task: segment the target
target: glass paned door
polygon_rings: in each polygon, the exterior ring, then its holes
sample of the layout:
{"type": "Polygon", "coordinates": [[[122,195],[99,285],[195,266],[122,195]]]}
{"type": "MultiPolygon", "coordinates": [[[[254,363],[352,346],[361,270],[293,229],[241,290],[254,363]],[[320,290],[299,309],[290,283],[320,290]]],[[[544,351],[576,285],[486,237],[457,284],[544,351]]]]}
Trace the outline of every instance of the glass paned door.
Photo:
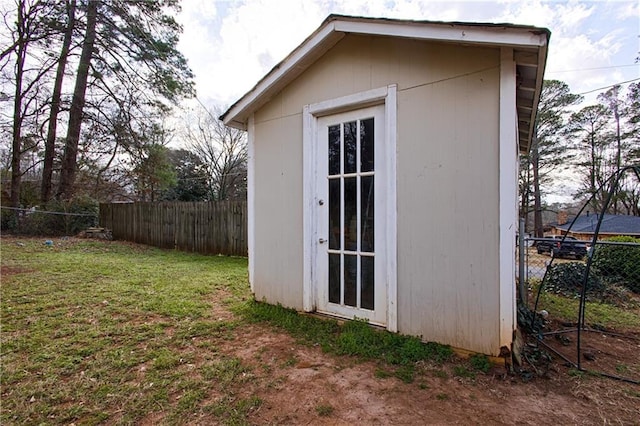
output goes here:
{"type": "Polygon", "coordinates": [[[386,294],[381,259],[380,241],[377,240],[384,221],[375,215],[380,211],[376,206],[379,201],[377,195],[383,169],[378,163],[384,161],[378,153],[382,152],[380,145],[383,141],[383,107],[371,107],[364,109],[323,118],[319,120],[318,133],[319,160],[324,163],[318,169],[319,204],[321,211],[318,216],[320,223],[318,227],[320,244],[318,266],[324,272],[318,275],[327,278],[318,283],[318,310],[351,318],[355,316],[368,319],[373,323],[384,324],[386,317],[386,294]]]}

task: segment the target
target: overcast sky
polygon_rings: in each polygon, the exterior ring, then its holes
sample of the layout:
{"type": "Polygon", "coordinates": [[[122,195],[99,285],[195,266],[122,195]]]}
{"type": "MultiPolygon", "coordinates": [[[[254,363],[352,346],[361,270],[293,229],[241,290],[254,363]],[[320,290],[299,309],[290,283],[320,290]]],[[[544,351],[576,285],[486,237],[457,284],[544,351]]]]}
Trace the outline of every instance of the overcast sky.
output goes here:
{"type": "Polygon", "coordinates": [[[182,12],[177,18],[185,27],[179,46],[196,75],[196,88],[199,100],[208,106],[217,105],[225,106],[234,102],[317,28],[330,13],[364,16],[422,20],[508,23],[546,27],[552,32],[545,78],[565,80],[574,93],[581,93],[640,77],[640,65],[636,62],[640,49],[640,0],[599,1],[470,1],[376,0],[182,0],[182,12]]]}

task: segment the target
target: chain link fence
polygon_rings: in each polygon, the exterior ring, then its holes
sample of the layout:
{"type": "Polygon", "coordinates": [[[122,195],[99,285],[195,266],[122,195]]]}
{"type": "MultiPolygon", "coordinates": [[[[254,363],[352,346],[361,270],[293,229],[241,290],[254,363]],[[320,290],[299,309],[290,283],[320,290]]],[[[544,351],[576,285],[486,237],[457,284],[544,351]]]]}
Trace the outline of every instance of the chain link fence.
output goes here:
{"type": "Polygon", "coordinates": [[[0,210],[0,231],[5,234],[40,236],[47,236],[76,235],[90,227],[98,225],[98,218],[97,203],[84,205],[74,204],[65,205],[61,203],[51,206],[47,206],[52,210],[31,208],[27,209],[2,206],[0,210]]]}
{"type": "Polygon", "coordinates": [[[640,239],[629,237],[617,237],[607,240],[598,240],[594,247],[589,241],[566,239],[563,243],[560,236],[545,238],[537,238],[525,237],[524,242],[524,250],[519,255],[521,264],[524,264],[524,281],[529,287],[541,284],[546,272],[547,276],[545,283],[546,290],[567,295],[579,292],[582,286],[588,258],[592,257],[588,285],[588,293],[593,297],[598,293],[605,298],[609,293],[629,291],[640,294],[640,239]]]}
{"type": "MultiPolygon", "coordinates": [[[[640,361],[638,357],[640,313],[640,239],[629,237],[615,237],[594,242],[552,236],[545,238],[525,238],[519,242],[518,254],[519,290],[521,301],[518,311],[518,322],[520,327],[547,351],[564,360],[568,366],[630,383],[640,384],[640,361]]],[[[523,356],[550,360],[536,343],[534,347],[526,346],[523,356]]]]}

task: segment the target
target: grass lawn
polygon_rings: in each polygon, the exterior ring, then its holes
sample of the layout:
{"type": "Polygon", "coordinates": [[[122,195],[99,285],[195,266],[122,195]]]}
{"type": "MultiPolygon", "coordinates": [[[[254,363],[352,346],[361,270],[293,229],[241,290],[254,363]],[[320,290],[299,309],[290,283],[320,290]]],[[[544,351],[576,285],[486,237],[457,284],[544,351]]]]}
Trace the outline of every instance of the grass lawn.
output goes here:
{"type": "MultiPolygon", "coordinates": [[[[120,423],[132,423],[144,418],[152,411],[166,411],[165,423],[180,423],[183,416],[214,391],[221,391],[244,371],[238,361],[218,355],[215,341],[223,339],[237,325],[235,320],[220,318],[212,308],[213,300],[229,305],[236,304],[249,295],[246,274],[246,258],[204,256],[166,251],[127,244],[55,239],[55,246],[47,247],[38,239],[2,239],[2,323],[2,410],[0,424],[68,424],[74,422],[94,424],[108,419],[120,423]]],[[[213,403],[204,410],[228,412],[240,420],[250,407],[260,403],[256,400],[237,400],[224,405],[213,403]]]]}
{"type": "MultiPolygon", "coordinates": [[[[243,258],[208,256],[163,250],[128,243],[56,238],[53,246],[44,245],[44,239],[1,238],[1,402],[0,424],[189,424],[310,423],[328,424],[378,421],[389,404],[398,404],[392,422],[413,423],[427,415],[414,410],[426,400],[436,403],[429,418],[460,422],[475,417],[481,410],[491,422],[507,411],[508,400],[494,398],[501,393],[531,395],[536,388],[515,388],[508,383],[490,382],[495,391],[481,394],[471,383],[492,368],[483,355],[464,361],[455,358],[450,347],[376,330],[359,321],[338,322],[300,315],[288,309],[252,302],[247,279],[247,260],[243,258]],[[381,412],[371,411],[371,402],[380,400],[381,412]],[[389,385],[390,377],[400,379],[389,385]]],[[[601,325],[640,328],[638,311],[627,317],[611,306],[595,319],[601,325]]],[[[640,395],[624,388],[606,397],[633,407],[640,395]]],[[[543,301],[547,304],[566,302],[553,296],[543,301]]],[[[556,387],[562,393],[569,389],[566,380],[556,387]]],[[[563,396],[556,400],[566,404],[577,404],[563,396]]],[[[602,389],[598,381],[593,384],[584,388],[602,389]]],[[[542,398],[550,391],[545,385],[542,398]]],[[[567,313],[574,308],[569,301],[567,313]]]]}

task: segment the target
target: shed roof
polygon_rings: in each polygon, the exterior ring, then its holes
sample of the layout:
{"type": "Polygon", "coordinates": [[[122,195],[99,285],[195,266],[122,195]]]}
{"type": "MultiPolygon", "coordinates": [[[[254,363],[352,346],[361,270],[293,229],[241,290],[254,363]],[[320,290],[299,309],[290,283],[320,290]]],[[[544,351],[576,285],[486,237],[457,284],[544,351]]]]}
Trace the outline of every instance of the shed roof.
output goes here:
{"type": "MultiPolygon", "coordinates": [[[[605,214],[599,231],[600,234],[613,235],[640,235],[640,217],[636,216],[622,215],[605,214]]],[[[600,216],[596,214],[578,216],[571,230],[572,233],[588,234],[593,234],[600,216]]],[[[562,225],[552,224],[550,225],[563,231],[567,231],[570,225],[572,220],[562,225]]]]}
{"type": "Polygon", "coordinates": [[[362,17],[339,15],[329,15],[322,25],[259,81],[256,85],[229,108],[220,118],[227,125],[246,130],[248,118],[253,112],[260,108],[348,34],[384,36],[472,45],[480,45],[513,48],[517,72],[517,82],[516,101],[520,150],[524,152],[529,150],[542,85],[550,31],[545,28],[508,24],[421,21],[362,17]]]}

